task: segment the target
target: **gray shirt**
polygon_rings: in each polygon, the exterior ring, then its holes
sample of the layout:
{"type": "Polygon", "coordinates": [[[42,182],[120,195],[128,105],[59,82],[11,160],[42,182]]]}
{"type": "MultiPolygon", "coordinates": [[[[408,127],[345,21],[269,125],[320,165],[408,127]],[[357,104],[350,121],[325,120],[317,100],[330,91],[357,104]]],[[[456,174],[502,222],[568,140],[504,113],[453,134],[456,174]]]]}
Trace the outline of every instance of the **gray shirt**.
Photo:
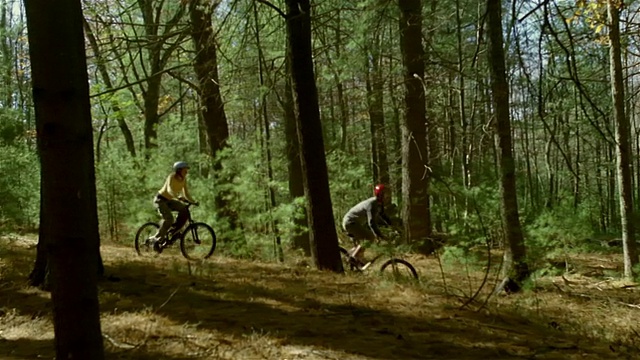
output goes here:
{"type": "Polygon", "coordinates": [[[378,202],[376,197],[372,197],[362,201],[351,208],[345,215],[342,222],[343,228],[349,224],[357,222],[362,224],[366,222],[376,236],[382,236],[377,226],[378,216],[390,225],[390,221],[384,212],[383,204],[378,202]]]}

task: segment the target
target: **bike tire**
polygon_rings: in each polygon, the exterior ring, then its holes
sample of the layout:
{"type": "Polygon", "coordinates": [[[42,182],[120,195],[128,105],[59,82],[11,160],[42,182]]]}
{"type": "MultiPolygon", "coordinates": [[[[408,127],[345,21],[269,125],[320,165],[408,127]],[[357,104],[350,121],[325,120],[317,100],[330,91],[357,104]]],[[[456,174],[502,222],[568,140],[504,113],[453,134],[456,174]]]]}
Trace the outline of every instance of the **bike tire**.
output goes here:
{"type": "Polygon", "coordinates": [[[158,230],[160,226],[154,222],[149,222],[142,225],[137,231],[135,236],[134,245],[136,251],[139,256],[148,256],[155,255],[152,244],[148,241],[149,237],[155,235],[158,230]]]}
{"type": "Polygon", "coordinates": [[[389,274],[393,275],[394,279],[403,279],[401,278],[410,279],[418,279],[418,274],[414,267],[408,261],[401,259],[396,258],[392,258],[383,264],[380,269],[380,274],[389,274]]]}
{"type": "Polygon", "coordinates": [[[202,223],[192,223],[184,232],[180,239],[180,248],[184,257],[189,260],[203,260],[209,258],[214,253],[216,246],[216,236],[214,231],[208,224],[202,223]]]}

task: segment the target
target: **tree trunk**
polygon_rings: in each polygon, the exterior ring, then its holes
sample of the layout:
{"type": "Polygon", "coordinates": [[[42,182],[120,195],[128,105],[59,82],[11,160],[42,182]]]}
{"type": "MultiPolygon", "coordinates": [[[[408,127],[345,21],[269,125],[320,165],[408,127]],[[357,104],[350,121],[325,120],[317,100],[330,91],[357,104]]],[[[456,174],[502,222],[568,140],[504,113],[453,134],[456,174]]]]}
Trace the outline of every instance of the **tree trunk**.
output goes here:
{"type": "Polygon", "coordinates": [[[634,230],[633,209],[633,193],[631,177],[630,135],[630,125],[629,120],[625,115],[625,105],[623,76],[622,72],[619,18],[619,1],[608,0],[608,18],[610,26],[610,54],[611,88],[614,107],[613,113],[616,124],[617,176],[618,182],[621,224],[624,260],[624,275],[628,278],[633,278],[633,268],[638,262],[634,230]]]}
{"type": "Polygon", "coordinates": [[[490,66],[492,98],[495,117],[495,127],[499,151],[499,170],[501,189],[501,212],[503,224],[505,231],[505,245],[503,269],[503,281],[496,290],[504,290],[508,292],[516,292],[520,290],[523,282],[529,275],[529,269],[526,260],[526,254],[522,230],[519,218],[516,189],[515,162],[512,151],[512,145],[509,102],[509,90],[506,76],[502,29],[502,12],[500,0],[487,0],[488,28],[488,53],[490,66]]]}
{"type": "Polygon", "coordinates": [[[41,223],[44,245],[49,255],[56,353],[56,359],[103,359],[104,355],[100,325],[97,281],[100,261],[92,127],[83,33],[81,4],[79,0],[42,1],[28,0],[25,4],[28,32],[38,144],[41,164],[41,204],[43,217],[41,223]]]}
{"type": "MultiPolygon", "coordinates": [[[[83,19],[83,23],[85,31],[85,34],[93,51],[95,58],[95,62],[105,86],[108,90],[112,90],[114,88],[107,70],[106,63],[103,57],[97,41],[86,19],[83,19]]],[[[133,136],[125,120],[124,116],[121,112],[121,108],[115,100],[111,99],[110,101],[111,109],[115,115],[119,127],[123,134],[127,148],[132,157],[136,157],[136,153],[133,136]]]]}
{"type": "Polygon", "coordinates": [[[404,66],[404,79],[406,88],[405,101],[406,111],[404,121],[402,125],[402,174],[403,178],[402,187],[402,213],[405,241],[410,242],[423,242],[425,246],[423,252],[430,252],[434,249],[434,245],[426,241],[431,234],[431,216],[429,207],[428,188],[430,175],[427,162],[428,158],[425,94],[423,83],[424,75],[424,50],[422,44],[422,8],[420,0],[399,0],[399,6],[401,13],[400,25],[401,49],[404,66]]]}
{"type": "MultiPolygon", "coordinates": [[[[171,18],[166,24],[161,24],[161,15],[166,12],[162,9],[164,2],[154,2],[154,0],[136,0],[141,11],[144,24],[149,72],[145,74],[147,78],[146,80],[147,88],[142,91],[144,102],[144,137],[145,149],[149,150],[157,147],[157,129],[160,119],[159,110],[159,99],[161,94],[162,74],[171,54],[180,44],[182,39],[189,34],[174,31],[184,14],[186,2],[181,2],[178,8],[171,18]],[[163,29],[161,34],[158,29],[163,29]],[[169,42],[169,38],[174,38],[169,42]]],[[[189,3],[193,6],[193,2],[189,3]]]]}
{"type": "Polygon", "coordinates": [[[367,55],[367,81],[366,85],[370,123],[372,150],[372,160],[373,179],[374,183],[381,183],[390,185],[390,180],[387,150],[384,121],[383,80],[381,71],[380,60],[381,55],[378,49],[380,48],[380,42],[377,38],[374,43],[374,47],[367,55]]]}
{"type": "MultiPolygon", "coordinates": [[[[284,254],[282,248],[280,231],[278,219],[273,217],[273,211],[277,206],[275,190],[273,185],[274,179],[271,149],[271,135],[269,119],[267,98],[268,92],[263,91],[260,101],[260,114],[263,120],[264,132],[264,148],[266,159],[268,203],[267,203],[271,225],[275,238],[274,254],[279,262],[284,262],[284,254]]],[[[267,84],[265,80],[265,59],[262,47],[260,33],[260,24],[258,14],[257,5],[254,1],[253,9],[255,24],[255,35],[256,45],[258,49],[258,66],[259,80],[261,88],[266,88],[267,84]]]]}
{"type": "MultiPolygon", "coordinates": [[[[289,193],[292,200],[304,196],[304,190],[302,168],[296,121],[295,107],[292,89],[290,67],[289,62],[290,56],[287,56],[286,63],[286,67],[287,71],[285,83],[283,107],[284,111],[286,146],[286,153],[288,165],[289,184],[289,193]]],[[[298,210],[300,215],[293,219],[297,230],[292,240],[294,248],[303,250],[306,256],[311,256],[309,233],[307,227],[308,222],[307,215],[303,207],[298,210]]]]}
{"type": "MultiPolygon", "coordinates": [[[[217,3],[208,4],[199,0],[193,0],[189,6],[193,40],[196,53],[194,64],[194,69],[198,79],[201,116],[205,126],[210,149],[214,164],[214,176],[218,176],[218,184],[231,183],[231,179],[220,177],[222,166],[219,156],[219,152],[226,147],[229,136],[228,124],[220,91],[217,58],[217,50],[212,26],[211,17],[217,3]]],[[[227,199],[229,194],[224,191],[218,191],[215,197],[216,209],[220,218],[225,219],[232,231],[239,228],[238,214],[232,210],[227,199]]]]}
{"type": "Polygon", "coordinates": [[[302,166],[310,234],[311,255],[317,268],[339,272],[343,271],[333,213],[328,181],[328,175],[320,117],[316,85],[313,66],[311,40],[311,8],[309,0],[286,0],[287,10],[287,27],[288,43],[293,85],[297,108],[297,126],[302,156],[302,166]]]}

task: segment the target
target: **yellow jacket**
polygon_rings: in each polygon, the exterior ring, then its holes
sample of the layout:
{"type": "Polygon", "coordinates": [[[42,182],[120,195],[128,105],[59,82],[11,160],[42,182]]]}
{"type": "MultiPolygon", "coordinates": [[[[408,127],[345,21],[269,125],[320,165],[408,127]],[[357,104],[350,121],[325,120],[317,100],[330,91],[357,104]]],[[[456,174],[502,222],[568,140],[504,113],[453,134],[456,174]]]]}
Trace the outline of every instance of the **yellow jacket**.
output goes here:
{"type": "Polygon", "coordinates": [[[176,173],[171,173],[167,178],[163,186],[159,191],[160,195],[169,200],[173,200],[182,197],[186,198],[190,202],[196,202],[191,197],[188,191],[187,183],[186,178],[181,178],[176,175],[176,173]]]}

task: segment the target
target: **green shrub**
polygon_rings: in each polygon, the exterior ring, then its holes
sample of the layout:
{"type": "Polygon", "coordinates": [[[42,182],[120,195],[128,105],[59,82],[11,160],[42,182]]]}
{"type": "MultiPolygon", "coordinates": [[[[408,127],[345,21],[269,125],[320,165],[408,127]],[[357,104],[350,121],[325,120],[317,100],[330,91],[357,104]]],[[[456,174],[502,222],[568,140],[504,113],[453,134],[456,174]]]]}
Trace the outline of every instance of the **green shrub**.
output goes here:
{"type": "Polygon", "coordinates": [[[40,177],[39,168],[39,162],[34,150],[23,144],[15,144],[13,145],[0,145],[0,151],[3,155],[0,159],[0,171],[3,175],[0,179],[0,197],[2,201],[0,207],[0,226],[13,230],[19,229],[30,230],[36,229],[39,222],[39,204],[40,200],[39,181],[40,177]]]}

